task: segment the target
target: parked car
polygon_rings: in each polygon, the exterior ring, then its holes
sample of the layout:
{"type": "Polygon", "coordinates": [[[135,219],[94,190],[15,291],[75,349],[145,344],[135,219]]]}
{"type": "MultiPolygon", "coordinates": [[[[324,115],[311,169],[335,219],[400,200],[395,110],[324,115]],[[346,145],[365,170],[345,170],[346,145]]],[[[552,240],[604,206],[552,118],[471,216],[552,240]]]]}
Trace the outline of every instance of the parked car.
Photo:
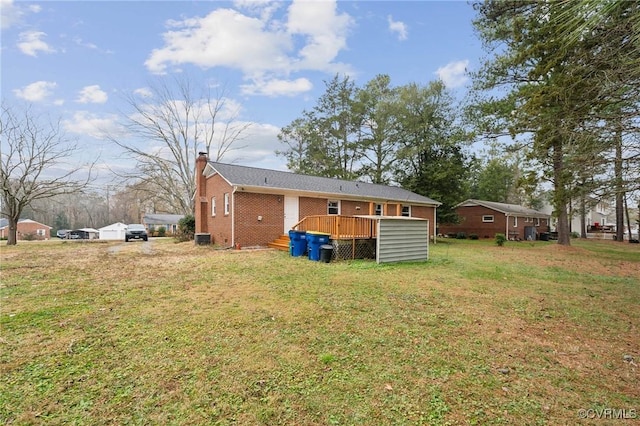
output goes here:
{"type": "Polygon", "coordinates": [[[125,234],[125,242],[128,242],[130,240],[135,239],[147,241],[148,239],[148,235],[144,225],[140,224],[131,224],[127,226],[125,234]]]}
{"type": "Polygon", "coordinates": [[[63,239],[67,238],[67,234],[71,231],[67,229],[61,229],[56,232],[56,236],[59,238],[63,239]]]}

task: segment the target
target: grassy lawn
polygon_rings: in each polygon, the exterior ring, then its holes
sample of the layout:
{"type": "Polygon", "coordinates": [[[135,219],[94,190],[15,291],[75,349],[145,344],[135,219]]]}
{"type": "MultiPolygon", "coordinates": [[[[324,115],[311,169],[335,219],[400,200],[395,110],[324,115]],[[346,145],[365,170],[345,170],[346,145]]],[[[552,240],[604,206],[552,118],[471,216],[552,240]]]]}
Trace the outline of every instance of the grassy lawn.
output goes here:
{"type": "Polygon", "coordinates": [[[569,249],[549,242],[508,242],[500,248],[491,241],[447,240],[431,246],[430,262],[384,265],[369,261],[317,263],[276,251],[224,251],[156,238],[148,243],[33,242],[0,248],[0,424],[177,424],[302,425],[577,424],[581,408],[596,417],[606,407],[640,419],[640,246],[601,241],[575,241],[569,249]]]}

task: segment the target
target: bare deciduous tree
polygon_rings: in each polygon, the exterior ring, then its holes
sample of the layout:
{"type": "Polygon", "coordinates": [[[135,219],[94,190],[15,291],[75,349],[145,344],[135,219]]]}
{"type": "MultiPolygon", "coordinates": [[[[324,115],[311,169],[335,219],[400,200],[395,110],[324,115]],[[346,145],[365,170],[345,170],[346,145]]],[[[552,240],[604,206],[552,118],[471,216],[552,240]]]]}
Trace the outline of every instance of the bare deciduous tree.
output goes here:
{"type": "Polygon", "coordinates": [[[219,161],[231,150],[242,148],[236,143],[244,138],[250,124],[237,121],[239,111],[225,95],[225,89],[218,90],[214,95],[211,88],[207,87],[197,92],[188,78],[172,80],[173,87],[165,80],[152,85],[147,96],[141,97],[134,93],[127,96],[127,102],[133,111],[125,116],[126,127],[133,141],[117,137],[109,138],[138,162],[136,171],[128,174],[125,177],[138,183],[170,206],[174,213],[192,214],[195,189],[195,161],[199,152],[206,152],[210,158],[219,161]]]}
{"type": "Polygon", "coordinates": [[[79,149],[76,144],[67,139],[58,122],[54,123],[42,124],[29,107],[22,110],[5,105],[3,100],[0,121],[1,157],[0,181],[2,200],[1,213],[9,221],[9,231],[7,245],[17,245],[17,225],[23,210],[37,200],[48,199],[58,195],[79,193],[87,186],[91,179],[92,165],[71,165],[67,163],[79,149]],[[82,173],[86,173],[85,179],[75,179],[82,173]]]}

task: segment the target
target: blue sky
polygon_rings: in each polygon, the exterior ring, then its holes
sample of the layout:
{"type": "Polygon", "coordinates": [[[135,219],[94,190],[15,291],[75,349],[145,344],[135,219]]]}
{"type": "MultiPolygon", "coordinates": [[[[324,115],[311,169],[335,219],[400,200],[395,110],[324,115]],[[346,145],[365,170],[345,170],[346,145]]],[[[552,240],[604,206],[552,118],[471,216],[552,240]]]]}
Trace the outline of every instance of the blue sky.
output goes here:
{"type": "Polygon", "coordinates": [[[28,103],[55,119],[60,119],[67,136],[77,139],[87,159],[99,156],[104,169],[120,161],[118,149],[104,138],[104,130],[119,130],[118,122],[127,111],[124,95],[134,93],[143,97],[153,80],[187,74],[194,83],[225,86],[228,104],[234,107],[236,120],[251,124],[245,148],[229,154],[223,161],[265,168],[286,169],[285,160],[274,155],[276,149],[283,149],[276,137],[280,129],[312,107],[325,88],[323,81],[331,79],[337,73],[348,73],[360,87],[377,74],[388,74],[394,86],[414,82],[423,84],[440,77],[456,95],[463,96],[469,83],[464,71],[476,69],[483,50],[472,29],[473,9],[466,1],[308,1],[297,2],[247,1],[20,1],[0,0],[2,15],[1,87],[3,101],[12,104],[28,103]]]}

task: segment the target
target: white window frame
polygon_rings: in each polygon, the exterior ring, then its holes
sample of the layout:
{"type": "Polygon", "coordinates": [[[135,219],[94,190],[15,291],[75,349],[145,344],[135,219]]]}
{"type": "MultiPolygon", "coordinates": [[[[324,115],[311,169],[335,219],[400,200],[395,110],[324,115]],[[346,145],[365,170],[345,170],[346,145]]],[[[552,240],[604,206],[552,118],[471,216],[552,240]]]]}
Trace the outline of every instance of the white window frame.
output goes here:
{"type": "Polygon", "coordinates": [[[411,206],[409,205],[403,205],[401,211],[401,216],[406,217],[411,217],[411,206]],[[406,215],[405,212],[405,208],[406,210],[406,215]]]}
{"type": "Polygon", "coordinates": [[[485,223],[493,223],[495,220],[494,215],[483,215],[482,218],[482,222],[485,223]]]}
{"type": "Polygon", "coordinates": [[[383,214],[383,205],[381,204],[376,204],[375,207],[374,215],[378,216],[382,216],[383,214]]]}
{"type": "Polygon", "coordinates": [[[46,235],[46,230],[44,229],[37,229],[36,232],[37,235],[43,237],[46,235]]]}
{"type": "Polygon", "coordinates": [[[224,212],[225,216],[229,215],[230,213],[230,198],[229,193],[225,193],[224,196],[224,212]]]}
{"type": "Polygon", "coordinates": [[[540,218],[535,218],[535,226],[540,226],[540,218]]]}
{"type": "Polygon", "coordinates": [[[214,217],[215,217],[217,212],[216,211],[216,198],[214,195],[211,199],[211,216],[214,217]]]}
{"type": "Polygon", "coordinates": [[[517,216],[513,216],[513,227],[517,227],[518,225],[518,218],[517,216]]]}
{"type": "Polygon", "coordinates": [[[327,205],[327,214],[330,215],[338,215],[340,214],[340,210],[341,204],[339,200],[328,200],[327,205]],[[330,212],[333,209],[335,209],[335,213],[330,212]]]}

